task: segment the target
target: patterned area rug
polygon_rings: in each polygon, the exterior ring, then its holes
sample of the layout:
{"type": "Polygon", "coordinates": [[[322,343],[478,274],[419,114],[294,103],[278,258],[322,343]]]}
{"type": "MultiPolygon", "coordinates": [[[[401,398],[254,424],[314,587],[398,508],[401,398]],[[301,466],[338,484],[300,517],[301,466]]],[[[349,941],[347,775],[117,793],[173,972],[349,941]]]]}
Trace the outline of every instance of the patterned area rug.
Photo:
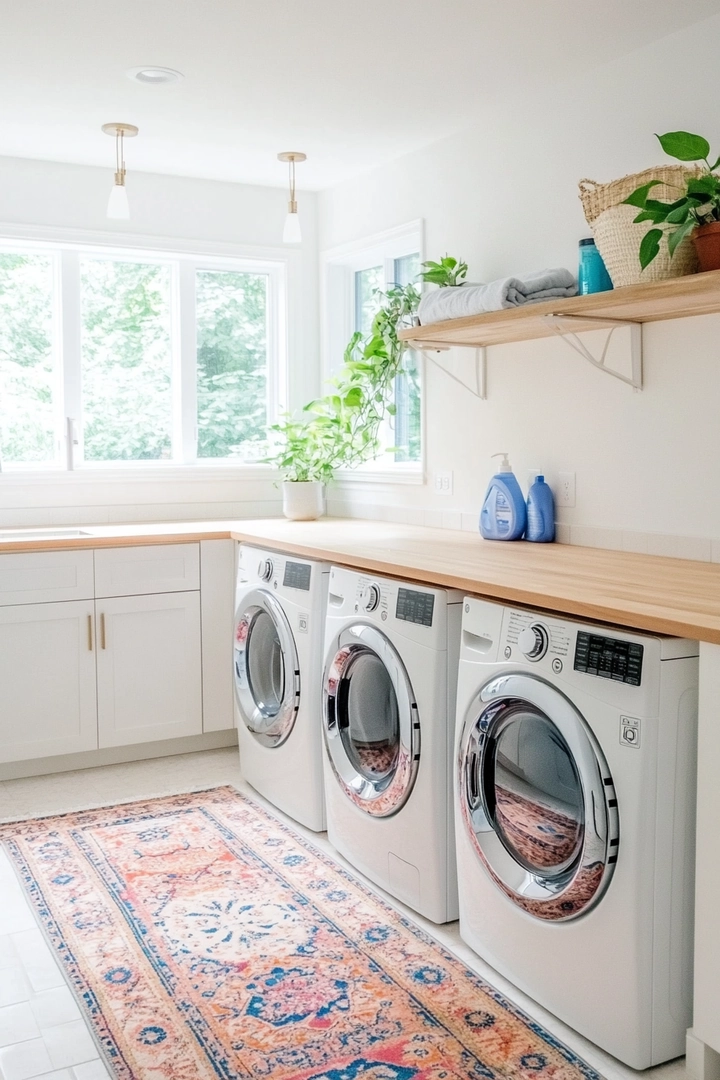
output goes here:
{"type": "Polygon", "coordinates": [[[0,831],[43,926],[116,1077],[126,1080],[249,1080],[491,1080],[496,1077],[532,1080],[599,1080],[596,1072],[424,933],[304,839],[228,786],[209,791],[1,826],[0,831]]]}

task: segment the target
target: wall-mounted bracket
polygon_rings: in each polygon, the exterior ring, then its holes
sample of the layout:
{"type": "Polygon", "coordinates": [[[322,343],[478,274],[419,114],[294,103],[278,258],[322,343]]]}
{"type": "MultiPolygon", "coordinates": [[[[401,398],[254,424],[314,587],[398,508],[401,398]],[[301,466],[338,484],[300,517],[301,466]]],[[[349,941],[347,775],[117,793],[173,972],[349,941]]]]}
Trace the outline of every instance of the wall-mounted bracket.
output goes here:
{"type": "MultiPolygon", "coordinates": [[[[419,351],[442,372],[480,400],[487,400],[487,351],[485,346],[475,348],[475,388],[469,385],[440,363],[428,350],[427,342],[423,344],[419,351]]],[[[448,351],[448,345],[434,351],[448,351]]],[[[432,343],[429,348],[434,349],[432,343]]]]}
{"type": "Polygon", "coordinates": [[[638,322],[603,318],[584,315],[578,316],[558,313],[549,315],[543,317],[544,322],[573,349],[596,368],[638,390],[642,390],[643,382],[642,357],[642,324],[638,322]],[[631,377],[606,366],[607,353],[613,333],[618,328],[630,328],[630,343],[631,377]],[[587,321],[593,321],[593,329],[608,328],[608,334],[599,358],[593,355],[571,327],[579,322],[584,323],[583,330],[588,331],[587,321]]]}

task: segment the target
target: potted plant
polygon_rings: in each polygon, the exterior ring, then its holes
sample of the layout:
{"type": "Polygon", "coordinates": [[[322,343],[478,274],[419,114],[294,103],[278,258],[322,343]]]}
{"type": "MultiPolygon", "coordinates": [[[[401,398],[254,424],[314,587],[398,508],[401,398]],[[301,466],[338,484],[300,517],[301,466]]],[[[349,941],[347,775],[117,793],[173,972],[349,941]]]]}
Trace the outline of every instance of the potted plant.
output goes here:
{"type": "Polygon", "coordinates": [[[663,236],[667,235],[668,248],[671,257],[685,236],[691,235],[702,271],[720,269],[720,177],[716,172],[720,163],[720,157],[710,165],[710,145],[702,136],[682,131],[657,135],[664,152],[680,161],[701,163],[705,166],[697,172],[688,174],[684,189],[676,200],[669,202],[653,199],[650,192],[660,181],[654,180],[637,188],[624,202],[641,210],[634,220],[636,223],[649,221],[661,227],[649,229],[641,242],[639,256],[642,269],[648,266],[658,254],[663,236]]]}
{"type": "Polygon", "coordinates": [[[376,456],[380,448],[380,429],[385,416],[394,414],[395,406],[389,401],[394,381],[400,370],[407,345],[398,339],[398,329],[411,320],[419,302],[420,294],[413,284],[392,287],[384,294],[368,335],[354,334],[345,350],[343,367],[332,383],[331,392],[305,406],[303,420],[287,416],[271,429],[276,441],[274,452],[264,460],[278,467],[283,475],[283,509],[286,517],[295,520],[310,520],[322,516],[324,487],[340,468],[352,468],[376,456]]]}

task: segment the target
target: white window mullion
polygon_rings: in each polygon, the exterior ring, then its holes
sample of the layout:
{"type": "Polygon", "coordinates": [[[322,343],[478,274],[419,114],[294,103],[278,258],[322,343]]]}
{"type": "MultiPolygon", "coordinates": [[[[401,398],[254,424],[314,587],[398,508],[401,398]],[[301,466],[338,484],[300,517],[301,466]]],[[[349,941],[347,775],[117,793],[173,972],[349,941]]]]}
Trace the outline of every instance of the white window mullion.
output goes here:
{"type": "Polygon", "coordinates": [[[194,463],[197,459],[197,338],[196,315],[196,264],[184,260],[179,263],[177,296],[179,307],[178,327],[179,346],[176,350],[176,361],[174,373],[177,377],[176,383],[174,424],[176,449],[184,463],[194,463]]]}
{"type": "Polygon", "coordinates": [[[76,465],[82,463],[82,396],[80,267],[79,253],[72,250],[63,250],[60,254],[60,332],[62,367],[61,462],[67,466],[72,459],[76,465]],[[73,429],[79,445],[73,446],[71,456],[68,444],[69,432],[68,419],[74,421],[73,429]]]}

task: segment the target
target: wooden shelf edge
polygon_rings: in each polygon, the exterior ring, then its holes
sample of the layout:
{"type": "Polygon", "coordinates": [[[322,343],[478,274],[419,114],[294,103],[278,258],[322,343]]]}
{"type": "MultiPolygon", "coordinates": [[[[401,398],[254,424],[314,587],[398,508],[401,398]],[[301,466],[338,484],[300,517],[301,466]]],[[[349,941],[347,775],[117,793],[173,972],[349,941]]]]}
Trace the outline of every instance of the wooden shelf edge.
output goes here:
{"type": "Polygon", "coordinates": [[[673,319],[720,312],[720,270],[661,281],[623,287],[607,292],[556,300],[409,328],[399,331],[401,340],[416,342],[420,348],[460,346],[479,347],[535,339],[553,335],[553,329],[542,320],[549,315],[572,315],[577,321],[575,331],[594,330],[593,319],[612,319],[640,323],[673,319]],[[588,317],[585,323],[582,316],[588,317]]]}

